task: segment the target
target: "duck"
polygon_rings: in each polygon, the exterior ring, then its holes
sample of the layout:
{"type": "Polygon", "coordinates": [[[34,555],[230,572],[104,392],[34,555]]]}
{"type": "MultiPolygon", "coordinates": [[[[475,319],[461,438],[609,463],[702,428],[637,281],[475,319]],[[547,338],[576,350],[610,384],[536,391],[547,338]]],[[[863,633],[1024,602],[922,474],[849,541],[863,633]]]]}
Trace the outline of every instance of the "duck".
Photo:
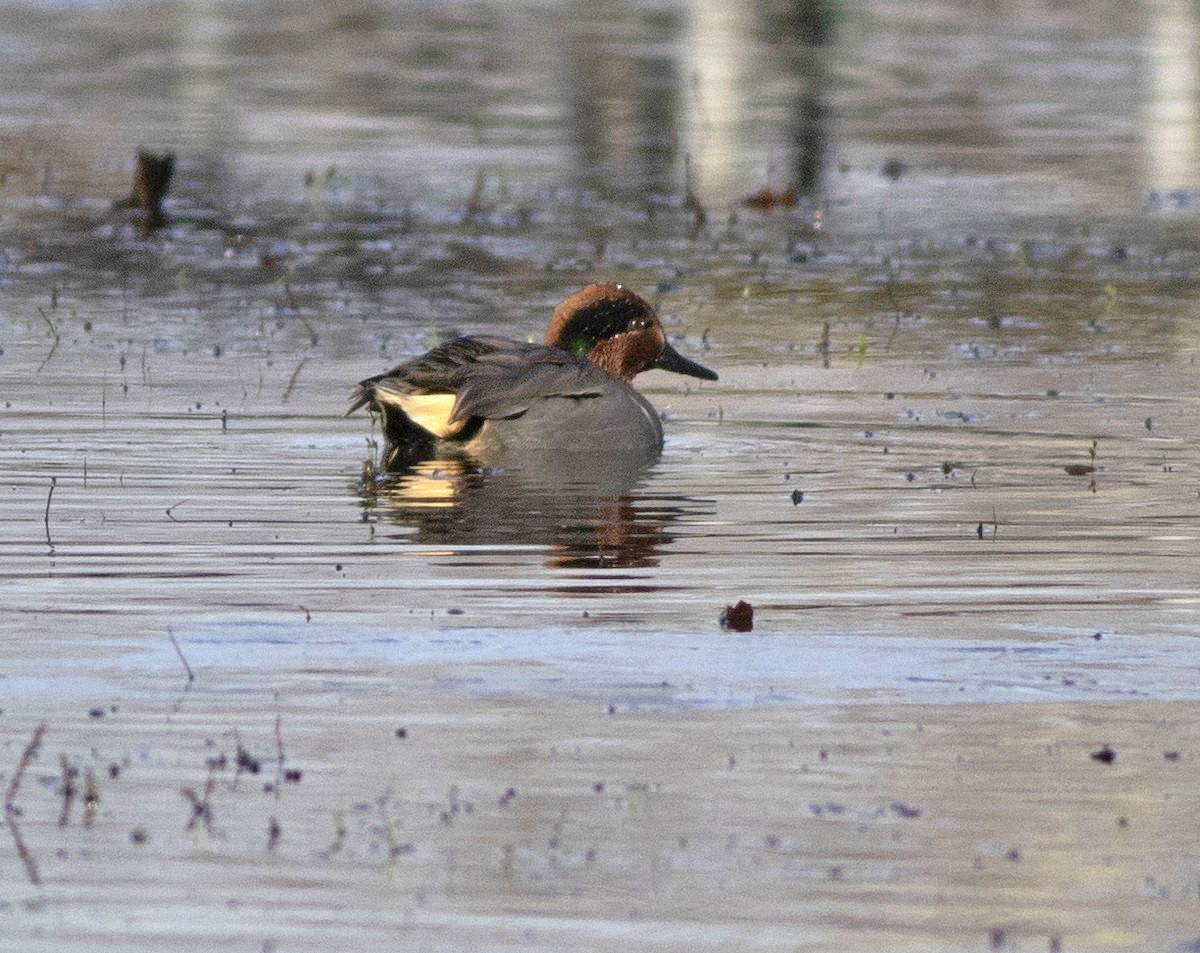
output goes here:
{"type": "Polygon", "coordinates": [[[682,355],[670,344],[655,309],[642,297],[618,283],[591,283],[560,301],[551,316],[542,345],[487,335],[458,337],[414,359],[357,383],[347,415],[365,407],[380,419],[386,443],[381,461],[386,468],[427,456],[433,449],[455,449],[482,461],[539,453],[629,454],[658,457],[663,447],[663,423],[651,403],[631,385],[634,378],[645,370],[660,369],[708,381],[718,380],[716,372],[682,355]]]}

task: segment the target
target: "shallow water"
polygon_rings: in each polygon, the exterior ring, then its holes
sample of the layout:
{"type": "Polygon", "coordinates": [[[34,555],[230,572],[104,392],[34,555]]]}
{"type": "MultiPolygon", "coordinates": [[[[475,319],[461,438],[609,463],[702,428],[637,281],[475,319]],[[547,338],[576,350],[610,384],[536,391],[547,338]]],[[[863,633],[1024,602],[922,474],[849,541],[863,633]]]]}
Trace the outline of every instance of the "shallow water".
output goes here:
{"type": "Polygon", "coordinates": [[[1195,14],[1184,4],[996,7],[830,4],[816,25],[769,3],[739,15],[702,3],[355,5],[0,4],[0,441],[0,784],[11,806],[0,842],[0,927],[24,949],[421,949],[1174,949],[1199,943],[1196,813],[1200,629],[1200,398],[1194,188],[1195,14]],[[664,456],[648,468],[483,471],[443,458],[383,480],[363,479],[374,436],[366,416],[342,417],[353,383],[460,331],[538,338],[554,302],[591,279],[620,280],[653,298],[678,349],[721,373],[712,385],[652,371],[638,384],[665,416],[664,456]],[[110,203],[126,191],[137,144],[178,152],[166,227],[149,232],[110,203]],[[795,208],[750,208],[745,196],[792,184],[805,191],[795,208]],[[720,610],[742,598],[755,606],[753,634],[722,631],[720,610]],[[43,744],[22,773],[21,752],[44,721],[43,744]]]}

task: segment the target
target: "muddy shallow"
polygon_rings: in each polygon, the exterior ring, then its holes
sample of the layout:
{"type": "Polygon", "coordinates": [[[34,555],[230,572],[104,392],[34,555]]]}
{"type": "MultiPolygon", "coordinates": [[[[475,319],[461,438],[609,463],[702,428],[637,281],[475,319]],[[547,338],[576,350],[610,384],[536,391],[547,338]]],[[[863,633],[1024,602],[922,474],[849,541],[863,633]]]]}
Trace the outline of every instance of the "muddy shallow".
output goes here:
{"type": "Polygon", "coordinates": [[[35,5],[0,3],[0,419],[0,782],[9,827],[0,834],[0,930],[23,950],[197,949],[1164,950],[1200,944],[1197,816],[1200,642],[1200,388],[1193,124],[1195,13],[1182,3],[1020,8],[837,4],[814,22],[769,4],[737,16],[700,3],[389,6],[133,3],[35,5]],[[364,483],[374,436],[366,416],[342,417],[353,383],[460,331],[538,337],[556,300],[590,279],[621,280],[655,300],[677,348],[720,372],[713,385],[652,372],[638,383],[665,416],[665,454],[649,467],[566,473],[522,467],[482,472],[445,458],[364,483]],[[110,203],[128,189],[137,144],[178,152],[166,227],[148,232],[110,203]],[[791,184],[812,190],[793,207],[747,207],[743,197],[791,184]],[[742,598],[756,607],[753,634],[723,632],[719,611],[742,598]],[[21,756],[39,724],[47,727],[25,770],[21,756]]]}

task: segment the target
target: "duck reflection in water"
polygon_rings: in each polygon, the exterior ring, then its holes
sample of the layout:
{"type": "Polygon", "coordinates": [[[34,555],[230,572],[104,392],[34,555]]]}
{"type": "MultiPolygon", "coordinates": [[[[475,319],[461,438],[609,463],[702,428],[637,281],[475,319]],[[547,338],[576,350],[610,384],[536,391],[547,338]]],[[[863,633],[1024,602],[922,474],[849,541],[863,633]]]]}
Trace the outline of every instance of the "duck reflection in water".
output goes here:
{"type": "Polygon", "coordinates": [[[360,489],[365,508],[379,519],[413,528],[412,543],[494,549],[537,547],[543,550],[547,568],[610,569],[658,566],[661,549],[669,540],[668,525],[696,507],[694,502],[648,495],[641,488],[658,454],[654,454],[558,455],[541,460],[523,457],[521,464],[509,467],[484,466],[468,456],[428,459],[373,477],[368,466],[360,489]]]}

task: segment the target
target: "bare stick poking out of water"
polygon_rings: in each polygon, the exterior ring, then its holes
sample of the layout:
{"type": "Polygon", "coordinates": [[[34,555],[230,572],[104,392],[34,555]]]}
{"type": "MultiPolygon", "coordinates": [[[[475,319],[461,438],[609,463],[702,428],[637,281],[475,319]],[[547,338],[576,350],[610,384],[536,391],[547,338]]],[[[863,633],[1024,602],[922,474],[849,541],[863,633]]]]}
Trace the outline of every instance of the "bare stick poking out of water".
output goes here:
{"type": "Polygon", "coordinates": [[[193,683],[195,679],[194,673],[190,666],[179,645],[173,632],[168,632],[169,638],[180,660],[184,667],[187,674],[189,684],[193,683]]]}
{"type": "Polygon", "coordinates": [[[12,815],[15,798],[26,770],[36,755],[47,728],[47,722],[41,722],[36,728],[18,763],[5,797],[4,804],[5,813],[12,815]]]}
{"type": "Polygon", "coordinates": [[[308,361],[308,358],[302,358],[293,372],[282,396],[282,401],[287,403],[298,381],[301,372],[308,361]]]}
{"type": "Polygon", "coordinates": [[[60,764],[62,775],[62,797],[63,801],[58,823],[60,827],[68,826],[76,791],[74,780],[75,773],[65,753],[60,753],[60,764]]]}
{"type": "MultiPolygon", "coordinates": [[[[277,761],[274,791],[275,799],[278,801],[280,797],[280,791],[283,774],[283,766],[285,758],[283,745],[281,723],[281,716],[277,709],[275,723],[275,737],[277,752],[277,761]]],[[[275,698],[276,707],[278,708],[278,694],[276,691],[275,698]]]]}
{"type": "Polygon", "coordinates": [[[60,336],[58,331],[54,324],[44,310],[40,306],[37,310],[49,328],[53,338],[53,343],[51,348],[42,362],[39,366],[36,373],[40,373],[53,357],[60,343],[60,336]]]}
{"type": "Polygon", "coordinates": [[[51,502],[56,483],[56,477],[52,476],[45,507],[44,518],[44,523],[47,542],[52,551],[54,547],[49,530],[49,519],[51,502]]]}
{"type": "Polygon", "coordinates": [[[27,876],[31,884],[39,887],[41,883],[35,860],[20,834],[14,818],[9,815],[7,822],[18,856],[25,868],[27,876]]]}

